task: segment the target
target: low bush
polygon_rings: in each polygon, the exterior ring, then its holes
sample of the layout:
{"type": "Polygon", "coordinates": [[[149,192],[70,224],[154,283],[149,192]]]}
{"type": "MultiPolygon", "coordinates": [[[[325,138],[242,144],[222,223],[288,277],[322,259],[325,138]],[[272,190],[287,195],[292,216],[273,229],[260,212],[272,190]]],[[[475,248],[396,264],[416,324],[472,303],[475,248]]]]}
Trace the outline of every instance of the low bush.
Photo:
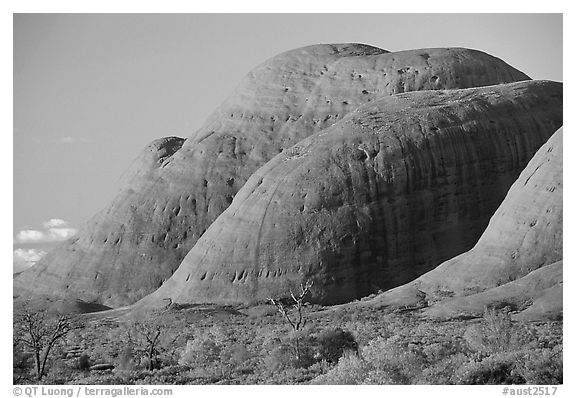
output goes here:
{"type": "Polygon", "coordinates": [[[562,359],[563,347],[561,343],[553,348],[547,348],[532,350],[525,350],[523,356],[517,359],[517,371],[521,377],[525,380],[527,384],[563,384],[563,357],[562,359]]]}
{"type": "Polygon", "coordinates": [[[497,384],[523,384],[527,381],[516,372],[517,353],[501,353],[485,358],[479,362],[470,362],[457,370],[455,377],[456,384],[476,385],[497,384]]]}
{"type": "MultiPolygon", "coordinates": [[[[191,308],[158,313],[154,324],[162,325],[155,365],[151,366],[134,336],[124,344],[118,344],[130,329],[123,321],[95,321],[88,327],[74,330],[63,343],[62,349],[56,347],[44,381],[48,384],[348,384],[486,384],[507,383],[562,384],[562,322],[524,323],[512,322],[508,313],[501,310],[488,310],[483,319],[440,322],[423,319],[407,313],[388,313],[384,309],[358,308],[347,309],[347,317],[340,317],[338,312],[322,311],[309,318],[306,326],[296,332],[292,331],[281,314],[274,313],[261,320],[218,309],[203,310],[191,308]],[[90,363],[110,363],[116,365],[114,370],[85,372],[86,361],[90,363]],[[70,348],[80,347],[91,356],[70,360],[70,348]],[[296,338],[298,342],[299,360],[296,355],[296,338]]],[[[15,341],[14,360],[14,383],[34,383],[34,370],[29,357],[15,341]]]]}
{"type": "Polygon", "coordinates": [[[347,351],[357,354],[358,352],[358,345],[353,335],[349,332],[345,331],[339,328],[322,331],[316,338],[317,350],[314,358],[318,361],[324,360],[330,363],[336,363],[343,354],[347,351]]]}
{"type": "Polygon", "coordinates": [[[78,359],[78,369],[82,371],[88,371],[90,368],[90,358],[88,354],[82,354],[78,359]]]}

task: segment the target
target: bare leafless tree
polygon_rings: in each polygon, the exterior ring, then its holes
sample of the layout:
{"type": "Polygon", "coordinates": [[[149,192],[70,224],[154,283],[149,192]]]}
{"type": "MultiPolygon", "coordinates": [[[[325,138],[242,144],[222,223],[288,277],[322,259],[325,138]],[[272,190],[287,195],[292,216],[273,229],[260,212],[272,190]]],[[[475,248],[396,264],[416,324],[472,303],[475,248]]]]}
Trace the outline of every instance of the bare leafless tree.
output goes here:
{"type": "Polygon", "coordinates": [[[32,350],[36,366],[37,379],[41,381],[45,374],[46,364],[51,353],[58,341],[64,339],[73,328],[71,316],[65,315],[59,315],[55,317],[49,318],[45,311],[32,309],[29,305],[24,305],[15,312],[14,318],[15,328],[14,332],[19,334],[19,343],[23,343],[27,347],[32,350]]]}
{"type": "Polygon", "coordinates": [[[126,331],[129,342],[133,345],[135,350],[148,359],[148,364],[147,366],[149,370],[153,370],[155,361],[159,353],[157,345],[162,331],[161,325],[145,321],[134,321],[126,331]]]}
{"type": "Polygon", "coordinates": [[[175,325],[166,325],[167,319],[162,317],[162,312],[154,312],[139,320],[132,321],[126,330],[127,337],[128,341],[136,353],[147,359],[147,369],[152,370],[158,366],[158,360],[159,356],[174,347],[178,339],[182,337],[182,327],[178,327],[179,323],[175,325]]]}
{"type": "Polygon", "coordinates": [[[301,357],[299,334],[298,332],[306,325],[306,319],[304,319],[304,311],[303,313],[304,300],[306,296],[310,291],[313,285],[313,281],[307,280],[306,282],[300,284],[300,292],[296,295],[290,288],[290,294],[292,301],[289,309],[286,308],[281,299],[276,299],[269,297],[268,299],[278,310],[293,330],[295,338],[295,351],[297,360],[300,361],[301,357]],[[295,315],[290,315],[291,311],[295,313],[295,315]]]}

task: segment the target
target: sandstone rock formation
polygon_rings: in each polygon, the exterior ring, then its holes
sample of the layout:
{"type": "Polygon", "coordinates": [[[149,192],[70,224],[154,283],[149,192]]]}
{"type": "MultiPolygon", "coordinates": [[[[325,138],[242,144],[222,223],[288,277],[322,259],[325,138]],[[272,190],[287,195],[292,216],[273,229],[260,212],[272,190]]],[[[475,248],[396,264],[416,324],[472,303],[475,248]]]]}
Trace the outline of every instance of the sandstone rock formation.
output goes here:
{"type": "Polygon", "coordinates": [[[502,308],[507,307],[516,313],[513,317],[528,320],[557,319],[562,316],[562,287],[563,283],[562,260],[537,269],[518,279],[476,294],[451,298],[445,300],[424,310],[423,314],[428,317],[446,319],[460,317],[481,317],[486,307],[502,308]]]}
{"type": "Polygon", "coordinates": [[[538,151],[513,185],[476,245],[469,251],[449,260],[409,284],[388,292],[375,300],[384,304],[414,304],[418,301],[430,303],[440,301],[424,312],[429,316],[440,317],[451,317],[465,315],[481,315],[485,306],[509,306],[521,312],[517,317],[526,319],[553,318],[562,315],[562,291],[563,211],[562,203],[563,195],[563,160],[562,129],[560,128],[538,151]]]}
{"type": "Polygon", "coordinates": [[[125,187],[106,209],[93,218],[76,236],[49,254],[34,267],[15,279],[15,294],[43,293],[56,294],[114,306],[130,303],[159,287],[174,271],[184,257],[214,220],[230,205],[234,196],[255,170],[279,153],[306,137],[330,126],[361,105],[382,96],[416,90],[463,88],[527,80],[527,76],[498,59],[478,51],[456,48],[414,50],[391,53],[371,46],[356,44],[336,44],[305,47],[282,54],[262,64],[249,73],[232,96],[219,107],[204,125],[187,139],[168,137],[153,142],[142,154],[133,167],[125,187]]]}
{"type": "Polygon", "coordinates": [[[167,298],[176,303],[234,303],[264,300],[267,296],[286,295],[290,287],[305,279],[315,280],[312,300],[327,304],[340,303],[406,283],[475,244],[512,184],[533,155],[562,123],[562,84],[537,80],[473,89],[415,92],[380,98],[359,108],[334,125],[305,139],[277,156],[253,174],[231,204],[201,237],[174,274],[160,289],[140,302],[143,306],[163,305],[167,298]]]}

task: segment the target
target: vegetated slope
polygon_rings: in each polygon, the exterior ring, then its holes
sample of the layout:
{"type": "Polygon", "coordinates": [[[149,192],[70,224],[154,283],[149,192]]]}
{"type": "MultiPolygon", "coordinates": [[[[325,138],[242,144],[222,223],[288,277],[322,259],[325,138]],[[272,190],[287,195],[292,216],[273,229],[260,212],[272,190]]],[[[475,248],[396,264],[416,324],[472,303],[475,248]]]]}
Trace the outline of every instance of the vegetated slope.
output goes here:
{"type": "Polygon", "coordinates": [[[407,283],[448,259],[471,248],[477,241],[512,184],[537,150],[562,124],[562,84],[543,81],[528,81],[518,83],[460,90],[414,92],[381,98],[363,106],[329,128],[303,140],[277,156],[253,174],[229,207],[210,227],[188,254],[176,272],[160,289],[137,304],[141,306],[165,306],[167,298],[177,303],[247,303],[264,299],[269,296],[288,295],[289,288],[306,279],[315,281],[311,300],[326,304],[340,303],[407,283]]]}
{"type": "Polygon", "coordinates": [[[53,294],[114,306],[131,303],[153,291],[169,278],[187,253],[210,225],[230,204],[234,196],[254,171],[283,150],[336,122],[360,105],[382,96],[415,90],[446,89],[480,86],[524,80],[530,78],[500,60],[482,52],[458,48],[428,49],[389,53],[382,49],[360,44],[335,44],[310,46],[284,53],[258,66],[246,76],[233,95],[220,106],[199,130],[186,139],[171,137],[159,139],[148,146],[133,165],[125,186],[108,207],[89,221],[76,236],[50,253],[35,266],[14,279],[14,295],[53,294]]]}
{"type": "Polygon", "coordinates": [[[523,171],[492,218],[487,228],[475,246],[469,251],[449,260],[407,285],[386,293],[374,301],[387,304],[414,303],[418,295],[420,301],[441,301],[424,312],[429,316],[448,317],[467,315],[481,315],[485,306],[509,306],[514,310],[522,312],[515,317],[522,319],[556,318],[562,316],[563,205],[563,161],[562,128],[560,128],[538,151],[523,171]]]}

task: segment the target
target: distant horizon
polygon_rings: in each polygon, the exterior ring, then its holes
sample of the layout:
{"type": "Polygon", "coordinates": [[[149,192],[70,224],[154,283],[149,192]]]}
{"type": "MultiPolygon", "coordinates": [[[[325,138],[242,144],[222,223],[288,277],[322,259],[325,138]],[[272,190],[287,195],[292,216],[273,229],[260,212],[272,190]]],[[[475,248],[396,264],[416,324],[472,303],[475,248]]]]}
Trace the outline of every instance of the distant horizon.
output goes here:
{"type": "Polygon", "coordinates": [[[443,47],[463,47],[479,50],[501,59],[533,79],[563,81],[562,60],[562,14],[14,14],[14,165],[13,247],[28,265],[72,234],[113,199],[118,190],[120,178],[138,154],[152,140],[166,136],[189,137],[234,89],[244,75],[257,65],[282,52],[313,44],[355,42],[376,46],[392,52],[420,48],[443,47]]]}

